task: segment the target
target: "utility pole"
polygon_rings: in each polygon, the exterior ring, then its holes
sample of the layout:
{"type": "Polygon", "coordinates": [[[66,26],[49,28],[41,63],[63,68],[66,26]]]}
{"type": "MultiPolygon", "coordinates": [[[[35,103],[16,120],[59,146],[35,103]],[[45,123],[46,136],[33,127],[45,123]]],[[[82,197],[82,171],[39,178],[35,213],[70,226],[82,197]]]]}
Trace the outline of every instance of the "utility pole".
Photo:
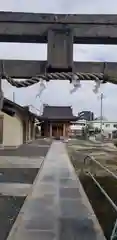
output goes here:
{"type": "Polygon", "coordinates": [[[102,130],[103,118],[102,120],[103,116],[103,101],[104,97],[103,93],[101,93],[100,98],[100,126],[101,133],[102,135],[102,130]]]}
{"type": "Polygon", "coordinates": [[[15,92],[13,92],[13,102],[15,102],[15,92]]]}

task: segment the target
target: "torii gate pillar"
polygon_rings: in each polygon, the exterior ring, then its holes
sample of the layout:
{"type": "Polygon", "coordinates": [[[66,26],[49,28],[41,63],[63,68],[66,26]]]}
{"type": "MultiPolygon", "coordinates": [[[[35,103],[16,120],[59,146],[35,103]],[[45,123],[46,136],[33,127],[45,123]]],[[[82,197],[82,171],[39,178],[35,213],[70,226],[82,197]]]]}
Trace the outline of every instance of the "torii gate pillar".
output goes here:
{"type": "Polygon", "coordinates": [[[52,29],[48,31],[48,41],[47,60],[48,62],[47,67],[47,72],[72,72],[73,64],[73,33],[71,29],[63,28],[59,29],[52,29]]]}

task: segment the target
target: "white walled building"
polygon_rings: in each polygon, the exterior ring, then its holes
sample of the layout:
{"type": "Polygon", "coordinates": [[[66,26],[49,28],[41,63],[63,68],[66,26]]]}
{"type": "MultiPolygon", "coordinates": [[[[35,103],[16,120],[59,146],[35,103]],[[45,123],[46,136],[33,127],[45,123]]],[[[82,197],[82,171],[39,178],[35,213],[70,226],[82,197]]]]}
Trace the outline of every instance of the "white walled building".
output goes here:
{"type": "MultiPolygon", "coordinates": [[[[81,135],[82,131],[82,129],[89,125],[91,126],[89,127],[93,129],[91,130],[98,128],[96,129],[100,129],[100,120],[87,121],[85,120],[79,120],[77,121],[73,123],[72,122],[70,127],[71,133],[71,135],[81,135]]],[[[117,121],[112,121],[102,120],[102,129],[103,133],[107,138],[109,135],[112,136],[112,132],[115,131],[117,131],[117,121]]]]}
{"type": "MultiPolygon", "coordinates": [[[[113,131],[117,130],[117,121],[112,121],[102,120],[102,128],[103,132],[105,135],[112,134],[113,131]]],[[[93,128],[98,128],[99,130],[101,125],[100,120],[93,120],[95,121],[90,121],[90,125],[91,124],[93,128]]]]}
{"type": "Polygon", "coordinates": [[[73,123],[72,122],[70,126],[71,134],[72,135],[81,135],[82,129],[86,127],[87,125],[87,121],[85,120],[79,120],[77,121],[73,123]]]}

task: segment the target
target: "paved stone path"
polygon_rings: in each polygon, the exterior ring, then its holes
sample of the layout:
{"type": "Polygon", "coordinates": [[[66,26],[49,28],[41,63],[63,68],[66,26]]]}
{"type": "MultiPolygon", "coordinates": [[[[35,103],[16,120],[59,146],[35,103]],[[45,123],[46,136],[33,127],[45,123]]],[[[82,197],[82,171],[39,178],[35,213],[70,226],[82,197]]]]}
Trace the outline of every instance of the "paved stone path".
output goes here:
{"type": "Polygon", "coordinates": [[[28,196],[14,225],[7,239],[8,240],[73,240],[103,240],[105,239],[92,209],[84,192],[79,180],[76,175],[72,165],[70,161],[64,144],[58,141],[54,141],[45,159],[44,164],[33,185],[32,193],[28,196]]]}

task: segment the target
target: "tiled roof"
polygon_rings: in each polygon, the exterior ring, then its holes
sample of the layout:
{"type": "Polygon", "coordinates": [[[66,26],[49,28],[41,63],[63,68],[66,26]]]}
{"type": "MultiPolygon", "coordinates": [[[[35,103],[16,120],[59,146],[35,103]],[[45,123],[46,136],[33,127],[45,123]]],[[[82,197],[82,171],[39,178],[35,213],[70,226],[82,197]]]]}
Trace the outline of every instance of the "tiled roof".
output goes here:
{"type": "Polygon", "coordinates": [[[17,112],[15,111],[19,111],[20,113],[24,113],[29,116],[34,118],[38,117],[37,118],[39,117],[37,116],[33,113],[29,111],[29,107],[27,106],[22,106],[6,98],[4,98],[3,107],[2,111],[11,116],[15,116],[13,115],[17,112]]]}
{"type": "Polygon", "coordinates": [[[65,120],[75,118],[75,116],[73,116],[72,109],[70,106],[50,106],[46,105],[44,106],[43,115],[40,117],[50,119],[67,119],[65,120]]]}

